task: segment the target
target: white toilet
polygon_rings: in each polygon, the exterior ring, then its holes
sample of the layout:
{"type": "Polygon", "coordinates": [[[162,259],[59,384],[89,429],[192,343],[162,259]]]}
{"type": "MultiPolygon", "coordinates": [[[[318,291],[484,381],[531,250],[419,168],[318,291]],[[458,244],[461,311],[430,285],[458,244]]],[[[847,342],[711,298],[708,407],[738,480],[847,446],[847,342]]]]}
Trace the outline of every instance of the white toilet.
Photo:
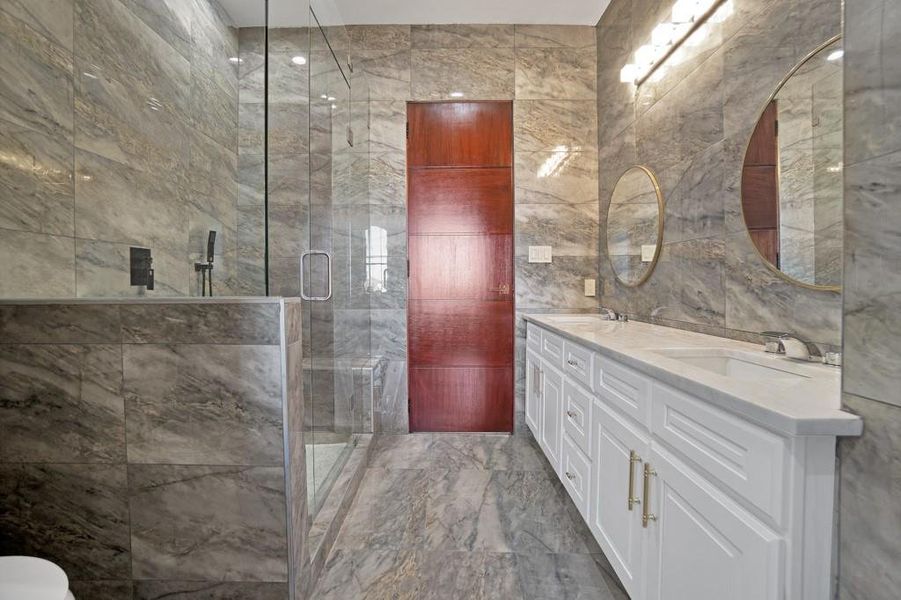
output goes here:
{"type": "Polygon", "coordinates": [[[62,569],[52,562],[40,558],[23,556],[2,556],[0,560],[0,600],[75,600],[68,588],[68,577],[62,569]]]}

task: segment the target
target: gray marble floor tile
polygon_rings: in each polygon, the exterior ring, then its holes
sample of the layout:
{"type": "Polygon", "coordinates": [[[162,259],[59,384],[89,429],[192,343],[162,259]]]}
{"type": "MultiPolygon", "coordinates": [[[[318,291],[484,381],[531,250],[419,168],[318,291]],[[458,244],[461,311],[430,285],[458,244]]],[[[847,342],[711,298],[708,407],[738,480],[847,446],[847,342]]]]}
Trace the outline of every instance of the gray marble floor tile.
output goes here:
{"type": "Polygon", "coordinates": [[[451,24],[440,25],[412,25],[412,48],[417,49],[468,48],[512,48],[514,44],[514,25],[451,24]]]}
{"type": "Polygon", "coordinates": [[[434,434],[428,433],[400,435],[382,435],[375,438],[369,464],[370,468],[387,469],[416,469],[427,468],[429,451],[434,441],[434,434]]]}
{"type": "Polygon", "coordinates": [[[37,31],[3,10],[0,15],[0,51],[4,56],[17,58],[5,60],[0,67],[0,119],[18,126],[33,129],[53,138],[68,141],[72,141],[73,121],[73,60],[71,51],[52,43],[37,31]]]}
{"type": "Polygon", "coordinates": [[[55,236],[35,233],[6,230],[0,230],[0,297],[8,299],[15,298],[54,298],[75,296],[75,269],[74,240],[70,237],[55,236]]]}
{"type": "Polygon", "coordinates": [[[611,585],[609,577],[600,569],[591,555],[561,553],[550,555],[527,555],[519,554],[515,556],[519,582],[528,600],[567,600],[574,599],[625,600],[629,599],[615,584],[611,585]]]}
{"type": "Polygon", "coordinates": [[[341,533],[335,543],[335,548],[351,550],[402,549],[423,547],[426,534],[427,503],[431,474],[426,469],[385,469],[370,466],[366,472],[354,503],[347,517],[341,533]]]}
{"type": "Polygon", "coordinates": [[[130,463],[271,465],[282,464],[283,455],[281,388],[278,348],[273,346],[153,345],[126,345],[123,358],[127,416],[128,458],[130,463]]]}
{"type": "Polygon", "coordinates": [[[269,583],[223,582],[215,580],[211,581],[190,581],[186,582],[172,581],[137,581],[134,586],[134,600],[237,600],[243,598],[252,598],[256,600],[285,600],[289,598],[287,583],[269,583]]]}
{"type": "Polygon", "coordinates": [[[597,148],[597,108],[593,100],[515,100],[514,105],[514,143],[517,153],[522,152],[543,151],[547,152],[566,150],[576,151],[583,150],[593,150],[597,148]]]}
{"type": "Polygon", "coordinates": [[[0,555],[37,555],[55,562],[74,580],[127,579],[130,574],[130,554],[128,534],[128,509],[126,493],[126,465],[0,464],[0,497],[4,498],[4,508],[0,513],[0,555]]]}
{"type": "Polygon", "coordinates": [[[597,91],[596,82],[596,65],[597,57],[593,43],[589,48],[516,48],[516,99],[544,99],[595,100],[597,91]]]}
{"type": "Polygon", "coordinates": [[[268,303],[227,303],[212,305],[184,304],[131,304],[122,306],[122,338],[125,343],[134,344],[154,343],[197,344],[278,345],[279,341],[278,313],[280,309],[276,302],[268,303]]]}
{"type": "Polygon", "coordinates": [[[3,391],[0,401],[0,427],[4,432],[0,445],[0,460],[7,462],[51,462],[66,463],[123,462],[125,454],[124,405],[122,390],[122,362],[121,347],[114,345],[2,344],[0,348],[0,387],[3,391]]]}
{"type": "Polygon", "coordinates": [[[553,474],[542,471],[462,471],[447,471],[442,480],[435,475],[427,506],[427,537],[430,547],[463,550],[546,554],[565,552],[589,554],[589,548],[585,542],[585,525],[572,519],[564,502],[563,491],[553,474]]]}
{"type": "Polygon", "coordinates": [[[229,580],[278,582],[287,580],[287,560],[284,473],[280,467],[218,467],[151,465],[132,465],[129,469],[129,504],[131,521],[132,576],[136,579],[215,581],[229,580]],[[246,517],[253,514],[252,522],[246,517]]]}
{"type": "Polygon", "coordinates": [[[568,47],[573,48],[594,47],[596,43],[596,27],[586,26],[558,25],[516,25],[515,44],[517,48],[545,48],[568,47]]]}
{"type": "Polygon", "coordinates": [[[0,153],[7,158],[0,165],[0,228],[68,236],[74,236],[73,211],[73,175],[71,149],[67,146],[41,132],[5,121],[0,121],[0,153]]]}
{"type": "Polygon", "coordinates": [[[452,93],[462,93],[465,99],[486,99],[495,100],[512,99],[514,95],[514,53],[512,48],[460,48],[458,49],[413,50],[411,59],[412,81],[412,98],[418,100],[429,100],[450,99],[452,93]]]}

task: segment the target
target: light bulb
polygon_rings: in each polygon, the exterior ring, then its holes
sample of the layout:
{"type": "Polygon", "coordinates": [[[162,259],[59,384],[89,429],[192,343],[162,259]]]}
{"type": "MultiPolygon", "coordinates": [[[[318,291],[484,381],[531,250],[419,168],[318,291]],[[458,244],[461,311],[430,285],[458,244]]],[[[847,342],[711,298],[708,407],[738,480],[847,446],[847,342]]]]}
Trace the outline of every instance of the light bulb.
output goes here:
{"type": "Polygon", "coordinates": [[[305,65],[307,61],[305,57],[301,56],[297,55],[299,56],[295,56],[291,59],[294,64],[299,65],[305,65]]]}
{"type": "Polygon", "coordinates": [[[620,72],[620,81],[624,83],[633,83],[637,79],[638,69],[636,65],[631,63],[624,65],[620,72]]]}
{"type": "Polygon", "coordinates": [[[674,30],[672,23],[662,23],[657,25],[652,32],[651,38],[653,46],[666,46],[673,43],[674,38],[673,34],[674,30]]]}
{"type": "Polygon", "coordinates": [[[635,53],[635,60],[638,65],[648,65],[654,62],[656,54],[655,49],[650,45],[646,44],[638,48],[635,53]]]}
{"type": "Polygon", "coordinates": [[[828,55],[827,60],[830,61],[836,61],[840,60],[843,56],[844,55],[844,51],[840,49],[834,51],[828,55]]]}

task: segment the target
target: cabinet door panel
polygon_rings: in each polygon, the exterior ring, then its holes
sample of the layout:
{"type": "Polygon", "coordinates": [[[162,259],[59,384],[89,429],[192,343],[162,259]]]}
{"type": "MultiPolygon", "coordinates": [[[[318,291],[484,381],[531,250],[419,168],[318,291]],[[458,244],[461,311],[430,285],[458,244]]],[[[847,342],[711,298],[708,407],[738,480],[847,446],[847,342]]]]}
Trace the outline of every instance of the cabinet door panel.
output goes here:
{"type": "Polygon", "coordinates": [[[642,462],[632,462],[632,451],[641,459],[645,459],[649,451],[649,440],[644,434],[629,424],[609,407],[601,402],[596,401],[592,409],[592,493],[589,500],[589,526],[633,600],[643,599],[644,567],[646,536],[641,524],[641,503],[634,503],[630,511],[629,497],[638,498],[641,493],[642,462]],[[634,469],[633,485],[630,490],[630,469],[634,469]]]}
{"type": "Polygon", "coordinates": [[[563,440],[561,470],[563,484],[583,518],[587,520],[588,516],[588,501],[590,492],[591,466],[589,459],[564,431],[563,440]]]}
{"type": "Polygon", "coordinates": [[[782,597],[782,541],[780,537],[686,466],[655,445],[650,460],[656,475],[651,478],[651,509],[657,519],[650,523],[648,590],[647,599],[652,600],[723,600],[776,600],[782,597]]]}
{"type": "Polygon", "coordinates": [[[564,384],[563,418],[564,430],[578,447],[586,454],[590,453],[590,414],[593,401],[591,395],[579,385],[573,382],[572,377],[566,376],[564,384]]]}
{"type": "Polygon", "coordinates": [[[536,353],[529,349],[526,356],[526,387],[525,420],[537,441],[540,435],[541,387],[541,364],[540,359],[536,353]]]}
{"type": "Polygon", "coordinates": [[[542,394],[541,427],[540,429],[539,444],[555,471],[559,474],[560,468],[562,426],[563,378],[562,374],[542,360],[542,380],[541,384],[542,394]]]}

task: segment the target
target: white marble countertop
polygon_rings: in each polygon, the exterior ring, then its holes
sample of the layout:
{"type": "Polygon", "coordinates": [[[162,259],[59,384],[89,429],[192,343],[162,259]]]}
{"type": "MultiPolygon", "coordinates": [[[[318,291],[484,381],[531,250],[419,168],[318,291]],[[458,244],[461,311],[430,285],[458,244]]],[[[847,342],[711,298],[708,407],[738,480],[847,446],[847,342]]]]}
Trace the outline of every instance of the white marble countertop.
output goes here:
{"type": "Polygon", "coordinates": [[[862,433],[862,419],[841,409],[841,372],[838,368],[810,363],[800,363],[784,357],[764,353],[762,347],[758,345],[656,325],[632,321],[626,323],[603,320],[600,315],[577,315],[590,318],[588,322],[570,323],[574,315],[526,314],[524,318],[648,375],[664,383],[733,413],[738,414],[778,433],[793,435],[857,436],[862,433]],[[752,381],[732,378],[654,352],[674,348],[716,348],[758,353],[762,361],[772,361],[771,367],[804,372],[810,378],[790,381],[761,379],[752,381]]]}

